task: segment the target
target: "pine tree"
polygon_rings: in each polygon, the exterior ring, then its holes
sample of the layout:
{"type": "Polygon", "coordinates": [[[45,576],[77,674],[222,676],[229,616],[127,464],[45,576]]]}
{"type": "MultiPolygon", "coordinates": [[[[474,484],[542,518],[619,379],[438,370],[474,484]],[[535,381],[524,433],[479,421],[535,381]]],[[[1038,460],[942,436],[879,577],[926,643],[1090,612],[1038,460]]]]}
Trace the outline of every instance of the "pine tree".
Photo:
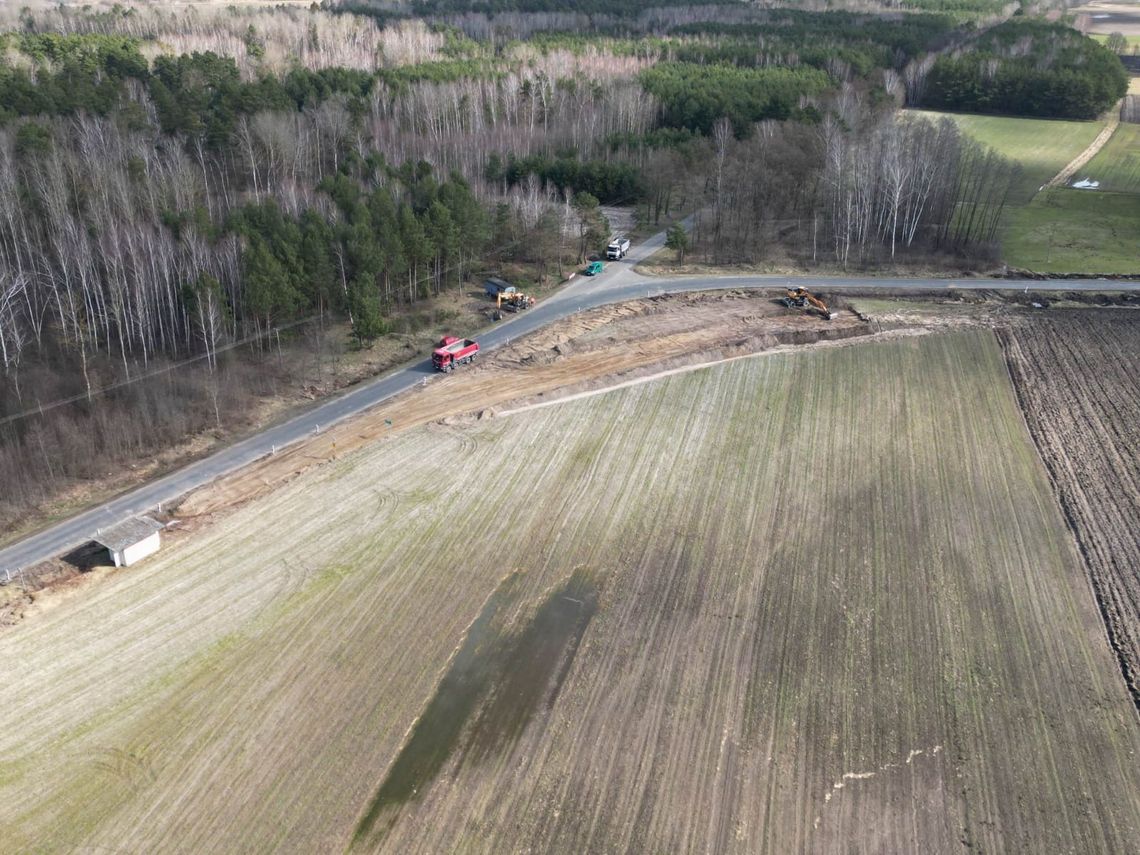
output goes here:
{"type": "Polygon", "coordinates": [[[689,248],[689,237],[684,227],[681,223],[676,223],[668,229],[666,237],[666,247],[674,250],[677,254],[678,263],[683,263],[685,255],[689,248]]]}
{"type": "Polygon", "coordinates": [[[367,277],[358,277],[353,280],[349,288],[349,302],[352,320],[353,335],[360,347],[371,346],[375,339],[384,334],[387,330],[382,314],[378,293],[374,283],[367,277]]]}
{"type": "Polygon", "coordinates": [[[274,318],[286,315],[296,310],[300,296],[291,288],[290,278],[281,262],[275,257],[264,240],[254,236],[243,256],[243,265],[245,288],[244,292],[246,308],[260,330],[262,322],[266,331],[272,327],[274,318]]]}
{"type": "Polygon", "coordinates": [[[428,238],[422,225],[409,205],[402,205],[399,212],[399,230],[401,243],[408,267],[408,302],[414,302],[425,290],[420,279],[420,271],[431,262],[433,251],[431,242],[428,238]]]}
{"type": "Polygon", "coordinates": [[[602,213],[598,199],[589,193],[580,192],[574,195],[571,204],[579,218],[579,235],[580,241],[579,256],[584,261],[590,253],[600,251],[608,240],[609,228],[608,221],[602,213]]]}
{"type": "Polygon", "coordinates": [[[425,229],[427,237],[434,249],[433,269],[433,277],[437,294],[442,290],[447,270],[458,254],[459,242],[459,231],[452,220],[451,213],[445,205],[438,199],[432,203],[427,212],[425,229]]]}
{"type": "Polygon", "coordinates": [[[301,222],[301,235],[300,259],[303,270],[303,293],[322,315],[327,310],[339,308],[339,291],[336,286],[336,271],[330,251],[332,240],[332,231],[328,223],[318,214],[310,209],[303,214],[301,222]]]}

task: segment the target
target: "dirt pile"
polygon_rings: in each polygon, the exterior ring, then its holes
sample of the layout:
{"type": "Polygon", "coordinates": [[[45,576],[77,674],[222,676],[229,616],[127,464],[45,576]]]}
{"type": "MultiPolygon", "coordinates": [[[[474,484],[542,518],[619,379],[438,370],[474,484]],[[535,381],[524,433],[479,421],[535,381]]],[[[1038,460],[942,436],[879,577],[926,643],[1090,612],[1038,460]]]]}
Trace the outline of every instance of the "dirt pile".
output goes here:
{"type": "Polygon", "coordinates": [[[875,330],[850,311],[831,321],[779,306],[767,295],[750,292],[659,296],[582,312],[489,354],[478,366],[449,376],[435,376],[413,391],[400,395],[366,413],[190,494],[176,510],[179,518],[203,518],[263,495],[314,465],[324,464],[350,451],[410,428],[460,414],[475,414],[576,393],[677,366],[771,349],[783,345],[799,345],[869,334],[875,330]]]}

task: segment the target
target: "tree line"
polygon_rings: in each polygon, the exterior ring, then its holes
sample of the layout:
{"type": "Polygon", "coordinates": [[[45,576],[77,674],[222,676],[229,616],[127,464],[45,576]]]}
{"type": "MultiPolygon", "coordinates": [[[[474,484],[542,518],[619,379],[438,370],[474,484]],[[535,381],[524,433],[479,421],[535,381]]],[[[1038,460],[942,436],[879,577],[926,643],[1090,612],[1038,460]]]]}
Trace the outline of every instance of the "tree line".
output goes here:
{"type": "Polygon", "coordinates": [[[662,62],[641,72],[640,81],[646,90],[660,100],[662,107],[662,123],[673,127],[686,128],[708,134],[718,119],[727,118],[738,136],[746,136],[753,123],[767,119],[781,120],[812,115],[799,105],[802,99],[819,95],[833,86],[830,76],[819,69],[804,67],[741,68],[729,65],[697,65],[680,62],[662,62]]]}
{"type": "Polygon", "coordinates": [[[640,170],[629,162],[581,159],[574,153],[538,154],[520,158],[508,152],[505,160],[493,152],[488,159],[485,176],[490,182],[503,182],[507,187],[519,186],[533,175],[548,188],[554,189],[566,199],[578,193],[587,193],[603,203],[628,205],[640,202],[645,192],[640,170]]]}
{"type": "Polygon", "coordinates": [[[955,55],[938,57],[929,71],[922,90],[921,103],[929,108],[1056,118],[1091,119],[1101,114],[1127,93],[1128,77],[1118,58],[1105,47],[1062,24],[1017,17],[990,30],[967,49],[955,55]]]}
{"type": "Polygon", "coordinates": [[[105,116],[120,106],[131,80],[144,87],[153,103],[163,132],[203,135],[210,146],[222,145],[230,136],[239,117],[266,111],[299,110],[317,106],[333,96],[341,96],[359,112],[378,84],[393,90],[419,81],[442,82],[471,77],[488,77],[501,72],[478,60],[440,60],[372,71],[344,67],[312,69],[297,66],[278,76],[267,73],[245,80],[235,59],[208,51],[156,57],[152,66],[142,54],[142,42],[136,38],[107,35],[10,34],[0,38],[0,49],[15,51],[29,62],[9,63],[0,55],[0,121],[22,116],[71,115],[85,111],[105,116]]]}
{"type": "Polygon", "coordinates": [[[994,257],[1002,212],[1019,174],[1019,166],[964,136],[949,118],[937,123],[854,105],[848,111],[830,115],[816,126],[790,122],[764,122],[750,139],[736,140],[727,121],[721,120],[713,131],[707,179],[711,206],[696,229],[691,251],[707,260],[719,263],[779,259],[786,253],[800,261],[833,262],[845,268],[941,253],[973,259],[994,257]]]}
{"type": "MultiPolygon", "coordinates": [[[[537,13],[550,12],[576,13],[589,15],[600,14],[633,17],[649,9],[663,5],[662,0],[627,0],[619,5],[605,0],[412,0],[412,12],[418,16],[429,16],[467,12],[492,15],[508,12],[537,13]]],[[[741,6],[741,0],[686,0],[681,5],[693,7],[706,6],[741,6]]],[[[380,3],[366,4],[374,8],[384,9],[385,4],[380,3]]],[[[353,7],[360,8],[366,5],[352,2],[353,7]]]]}
{"type": "Polygon", "coordinates": [[[296,66],[308,69],[343,68],[372,71],[447,58],[454,43],[449,33],[400,14],[388,17],[345,14],[343,10],[278,4],[245,5],[165,4],[62,4],[42,5],[0,4],[0,32],[35,34],[123,36],[162,47],[163,52],[178,55],[211,52],[232,58],[247,81],[265,73],[281,76],[296,66]]]}
{"type": "Polygon", "coordinates": [[[865,77],[877,69],[893,68],[900,71],[906,63],[923,54],[938,50],[948,42],[958,26],[949,16],[922,13],[894,16],[880,16],[841,11],[808,12],[789,8],[756,12],[759,21],[729,24],[714,22],[696,23],[673,28],[669,35],[696,38],[679,43],[672,55],[676,60],[701,64],[724,63],[748,67],[803,64],[826,70],[838,69],[845,65],[856,76],[865,77]]]}

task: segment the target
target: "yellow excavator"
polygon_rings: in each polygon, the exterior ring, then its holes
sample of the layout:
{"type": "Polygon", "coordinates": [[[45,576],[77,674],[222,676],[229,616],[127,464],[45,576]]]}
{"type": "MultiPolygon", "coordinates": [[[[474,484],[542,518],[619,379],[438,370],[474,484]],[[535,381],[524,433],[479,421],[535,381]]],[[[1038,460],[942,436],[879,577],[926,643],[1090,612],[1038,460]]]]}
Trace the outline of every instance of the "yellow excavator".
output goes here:
{"type": "Polygon", "coordinates": [[[500,291],[497,296],[497,309],[505,309],[509,311],[518,311],[526,309],[532,306],[535,302],[533,298],[520,291],[505,292],[500,291]]]}
{"type": "Polygon", "coordinates": [[[520,291],[500,291],[495,299],[495,308],[501,311],[505,309],[508,311],[521,311],[524,309],[528,309],[535,304],[535,298],[528,296],[520,291]]]}
{"type": "Polygon", "coordinates": [[[496,297],[496,307],[491,316],[494,321],[502,320],[503,311],[518,312],[534,306],[535,299],[520,291],[512,290],[506,291],[499,291],[496,297]]]}
{"type": "Polygon", "coordinates": [[[837,313],[830,310],[827,305],[804,288],[800,287],[795,289],[787,289],[786,296],[779,301],[787,307],[805,309],[810,306],[826,319],[831,320],[837,317],[837,313]]]}

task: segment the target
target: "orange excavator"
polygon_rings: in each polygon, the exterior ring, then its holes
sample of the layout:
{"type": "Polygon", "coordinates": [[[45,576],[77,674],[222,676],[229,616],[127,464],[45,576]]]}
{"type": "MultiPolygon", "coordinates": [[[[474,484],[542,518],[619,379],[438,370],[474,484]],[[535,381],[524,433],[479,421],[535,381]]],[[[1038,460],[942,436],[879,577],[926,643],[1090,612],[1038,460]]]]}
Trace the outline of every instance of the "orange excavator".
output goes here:
{"type": "Polygon", "coordinates": [[[512,288],[508,291],[499,291],[496,297],[496,308],[491,314],[492,320],[497,321],[502,320],[504,311],[517,312],[527,309],[535,304],[534,298],[512,288]]]}
{"type": "Polygon", "coordinates": [[[514,291],[508,292],[500,291],[497,295],[497,309],[504,309],[515,312],[526,309],[532,306],[535,302],[533,298],[520,291],[514,291]]]}
{"type": "Polygon", "coordinates": [[[825,319],[833,320],[838,314],[831,311],[825,303],[805,289],[801,287],[796,289],[788,289],[784,298],[780,302],[787,307],[805,309],[811,306],[825,319]]]}

